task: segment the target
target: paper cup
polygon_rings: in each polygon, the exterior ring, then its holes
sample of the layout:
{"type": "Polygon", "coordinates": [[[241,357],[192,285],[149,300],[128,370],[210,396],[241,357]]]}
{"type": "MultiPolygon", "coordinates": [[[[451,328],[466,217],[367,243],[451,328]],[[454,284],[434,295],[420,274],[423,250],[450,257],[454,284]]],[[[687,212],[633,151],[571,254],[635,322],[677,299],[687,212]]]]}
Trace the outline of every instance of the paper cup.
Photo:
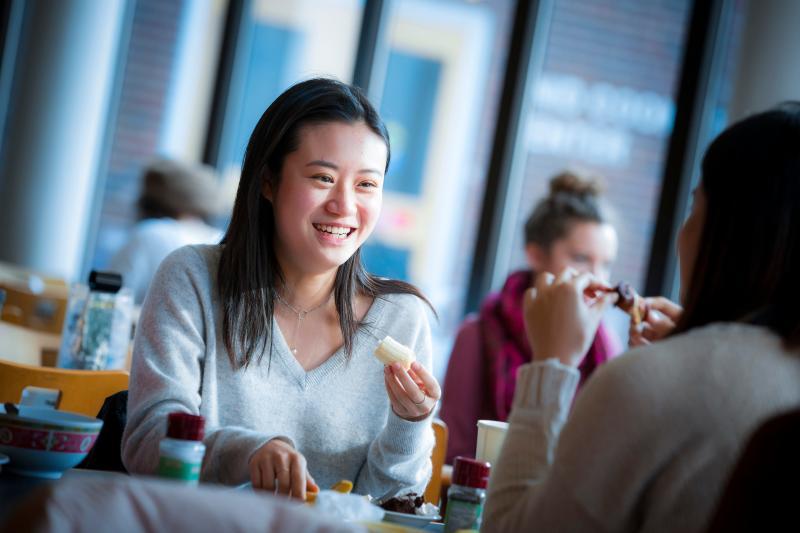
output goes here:
{"type": "Polygon", "coordinates": [[[508,426],[508,423],[499,421],[489,420],[479,420],[477,424],[478,430],[476,450],[476,459],[488,462],[494,466],[499,456],[508,426]]]}

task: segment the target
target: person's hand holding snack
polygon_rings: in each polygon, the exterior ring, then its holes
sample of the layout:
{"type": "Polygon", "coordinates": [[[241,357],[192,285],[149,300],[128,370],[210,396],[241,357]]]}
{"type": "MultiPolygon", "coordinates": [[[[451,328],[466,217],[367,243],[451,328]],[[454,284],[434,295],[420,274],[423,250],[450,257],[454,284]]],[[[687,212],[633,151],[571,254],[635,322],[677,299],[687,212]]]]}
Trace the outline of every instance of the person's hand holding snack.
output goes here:
{"type": "Polygon", "coordinates": [[[441,395],[441,389],[435,378],[415,359],[413,351],[388,336],[381,343],[375,351],[375,356],[386,365],[384,369],[384,379],[393,410],[397,416],[410,421],[418,421],[426,418],[433,410],[441,395]]]}
{"type": "Polygon", "coordinates": [[[674,328],[680,318],[683,311],[682,307],[666,298],[662,297],[650,297],[645,298],[649,311],[643,321],[637,325],[631,322],[629,330],[629,346],[634,347],[646,345],[661,339],[668,335],[674,328]]]}
{"type": "Polygon", "coordinates": [[[615,302],[618,296],[615,292],[609,292],[607,285],[598,281],[589,273],[579,274],[574,269],[567,269],[557,278],[550,273],[544,272],[537,277],[535,287],[526,293],[524,304],[524,315],[526,331],[536,361],[555,358],[566,365],[577,367],[585,355],[594,338],[604,311],[615,302]]]}
{"type": "Polygon", "coordinates": [[[641,297],[628,282],[621,282],[614,287],[607,289],[615,291],[619,295],[615,305],[630,316],[630,323],[634,326],[638,326],[646,319],[649,312],[649,305],[646,298],[641,297]]]}

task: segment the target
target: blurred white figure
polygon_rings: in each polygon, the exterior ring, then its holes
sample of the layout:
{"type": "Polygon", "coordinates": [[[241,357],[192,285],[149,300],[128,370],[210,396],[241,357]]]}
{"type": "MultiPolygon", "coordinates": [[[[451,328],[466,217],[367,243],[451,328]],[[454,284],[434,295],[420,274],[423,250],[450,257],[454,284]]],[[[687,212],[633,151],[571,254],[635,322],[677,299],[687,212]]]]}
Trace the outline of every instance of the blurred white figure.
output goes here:
{"type": "Polygon", "coordinates": [[[222,239],[223,231],[208,224],[207,220],[220,212],[222,207],[218,190],[218,180],[213,168],[206,165],[190,164],[164,159],[158,159],[149,164],[144,170],[141,194],[138,203],[141,220],[133,227],[128,241],[111,259],[109,269],[122,274],[124,286],[132,288],[136,305],[142,304],[152,278],[162,260],[175,249],[189,244],[216,244],[222,239]]]}

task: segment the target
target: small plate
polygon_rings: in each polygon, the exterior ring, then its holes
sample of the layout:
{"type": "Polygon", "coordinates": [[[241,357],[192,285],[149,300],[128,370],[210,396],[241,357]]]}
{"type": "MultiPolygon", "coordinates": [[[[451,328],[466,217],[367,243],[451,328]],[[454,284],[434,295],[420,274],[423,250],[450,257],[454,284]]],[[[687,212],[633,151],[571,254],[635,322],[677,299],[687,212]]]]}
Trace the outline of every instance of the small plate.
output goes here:
{"type": "Polygon", "coordinates": [[[421,530],[415,527],[413,528],[399,524],[384,521],[378,522],[369,522],[366,521],[357,523],[365,527],[368,533],[417,533],[421,530]]]}
{"type": "Polygon", "coordinates": [[[442,517],[438,515],[430,516],[411,514],[385,510],[383,521],[419,528],[421,528],[434,521],[440,521],[442,517]]]}

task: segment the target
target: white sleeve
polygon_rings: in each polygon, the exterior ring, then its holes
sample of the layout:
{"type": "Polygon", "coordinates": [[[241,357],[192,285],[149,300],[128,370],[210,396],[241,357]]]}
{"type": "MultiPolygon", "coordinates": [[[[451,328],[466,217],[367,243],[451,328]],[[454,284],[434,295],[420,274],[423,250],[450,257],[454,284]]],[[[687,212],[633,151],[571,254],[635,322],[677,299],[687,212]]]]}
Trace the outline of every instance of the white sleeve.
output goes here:
{"type": "Polygon", "coordinates": [[[482,529],[486,531],[520,531],[527,530],[556,531],[596,531],[597,527],[581,508],[578,502],[571,499],[568,492],[551,474],[551,467],[561,431],[566,421],[580,377],[579,372],[574,368],[566,366],[553,359],[523,365],[519,370],[515,395],[507,433],[499,459],[493,467],[482,529]]]}

